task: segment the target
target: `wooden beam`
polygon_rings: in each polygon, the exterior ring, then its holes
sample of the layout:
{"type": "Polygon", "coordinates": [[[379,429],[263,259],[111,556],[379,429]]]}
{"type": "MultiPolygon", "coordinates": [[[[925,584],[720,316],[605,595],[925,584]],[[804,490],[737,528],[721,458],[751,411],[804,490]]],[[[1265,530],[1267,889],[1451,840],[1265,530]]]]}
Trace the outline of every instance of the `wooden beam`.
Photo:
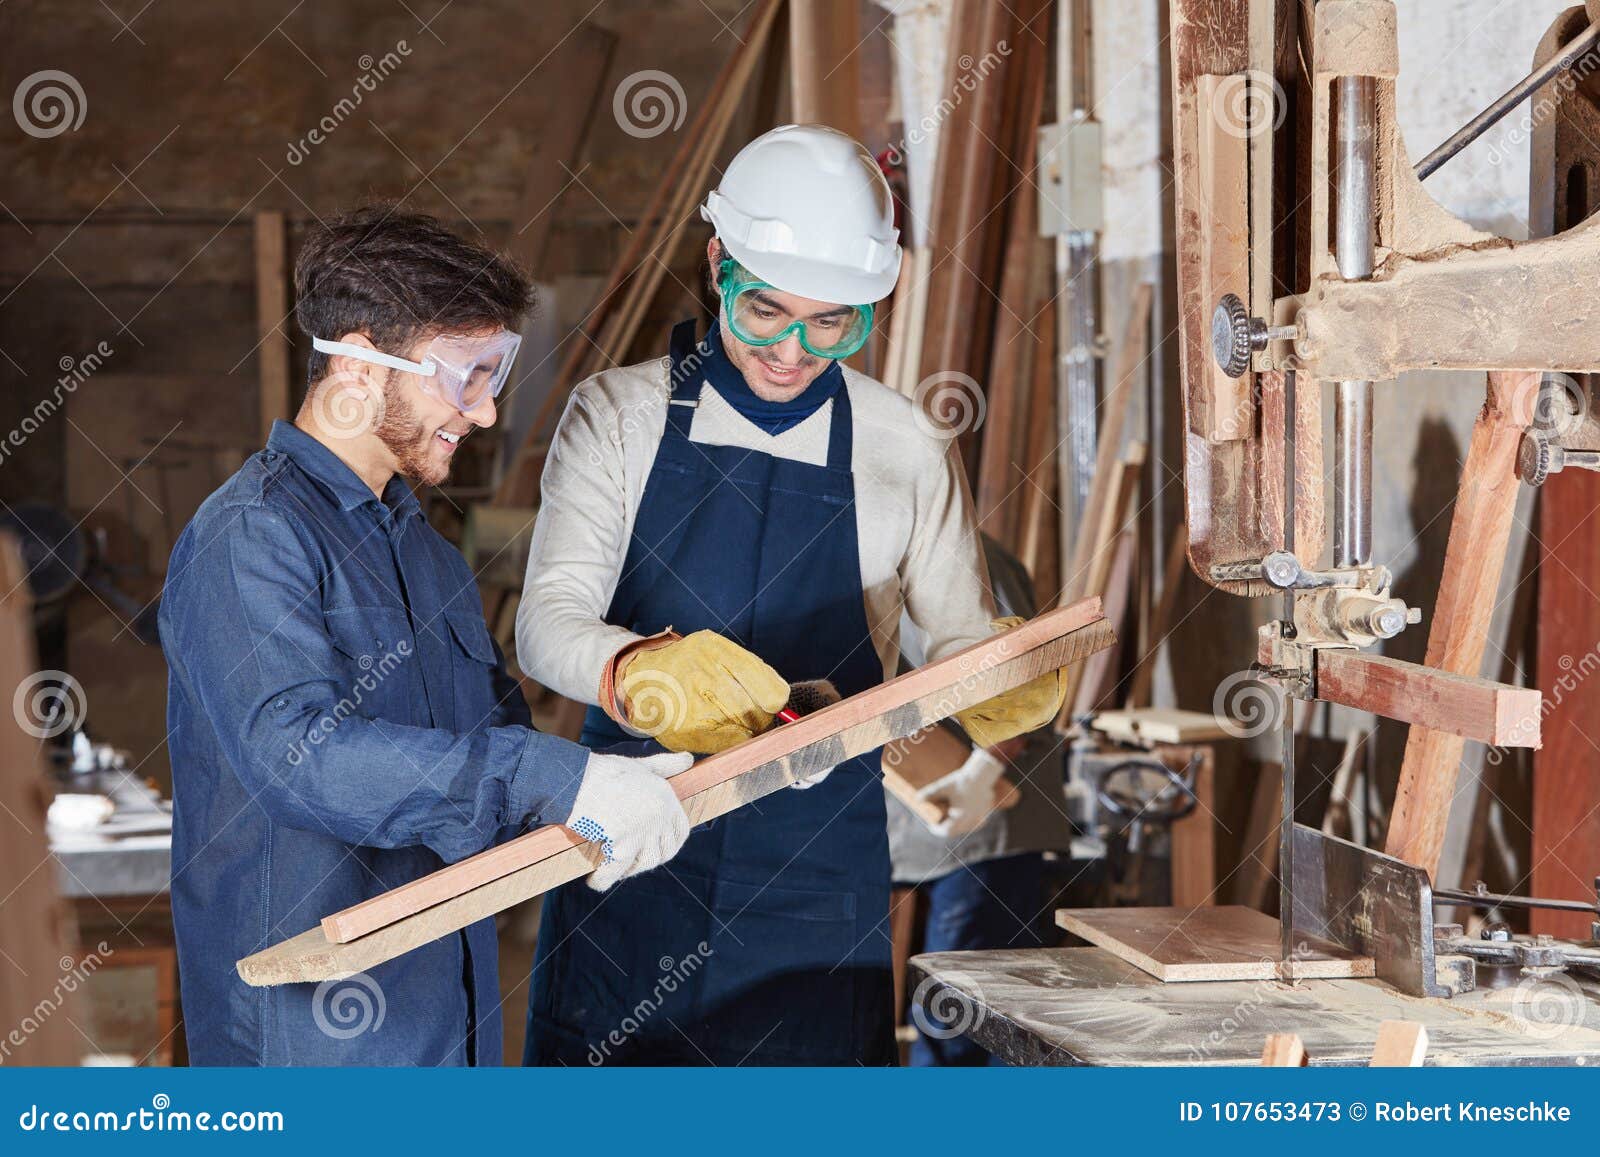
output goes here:
{"type": "Polygon", "coordinates": [[[1216,848],[1218,823],[1215,794],[1215,751],[1210,745],[1157,747],[1151,754],[1171,768],[1180,771],[1195,762],[1194,791],[1198,803],[1194,811],[1170,826],[1171,904],[1182,909],[1216,905],[1216,848]]]}
{"type": "Polygon", "coordinates": [[[1164,567],[1161,592],[1150,623],[1148,646],[1143,650],[1130,681],[1126,704],[1129,709],[1149,707],[1157,659],[1172,627],[1185,576],[1188,572],[1187,559],[1188,540],[1186,523],[1179,522],[1174,528],[1164,567]]]}
{"type": "Polygon", "coordinates": [[[855,0],[789,0],[790,65],[792,122],[802,124],[824,124],[859,139],[861,134],[859,52],[861,41],[859,30],[859,6],[855,0]]]}
{"type": "Polygon", "coordinates": [[[1370,1067],[1422,1067],[1428,1044],[1427,1029],[1420,1023],[1402,1020],[1387,1020],[1380,1023],[1370,1067]]]}
{"type": "Polygon", "coordinates": [[[1459,675],[1377,655],[1348,650],[1328,649],[1316,652],[1316,698],[1500,747],[1539,747],[1541,695],[1537,689],[1514,687],[1475,677],[1459,675]]]}
{"type": "MultiPolygon", "coordinates": [[[[1201,254],[1204,298],[1208,312],[1225,294],[1234,293],[1247,304],[1251,299],[1249,275],[1249,170],[1250,132],[1231,111],[1251,108],[1248,74],[1200,75],[1196,88],[1200,111],[1196,141],[1199,178],[1200,223],[1197,236],[1201,254]]],[[[1203,381],[1193,393],[1189,417],[1192,432],[1213,442],[1248,439],[1254,432],[1253,371],[1248,370],[1236,380],[1228,377],[1212,357],[1206,361],[1203,381]]]]}
{"type": "Polygon", "coordinates": [[[261,440],[265,442],[274,421],[290,419],[290,376],[289,341],[284,327],[288,313],[286,224],[284,214],[277,211],[258,211],[254,217],[255,278],[258,344],[257,349],[261,440]]]}
{"type": "MultiPolygon", "coordinates": [[[[1522,436],[1533,413],[1541,375],[1536,373],[1490,373],[1486,401],[1477,419],[1460,481],[1438,595],[1430,626],[1425,662],[1428,667],[1468,676],[1480,675],[1511,533],[1520,487],[1516,461],[1522,436]]],[[[1385,852],[1427,870],[1431,876],[1437,869],[1462,761],[1464,739],[1448,732],[1413,726],[1408,735],[1385,852]]]]}
{"type": "Polygon", "coordinates": [[[568,187],[599,99],[617,40],[615,33],[585,21],[562,42],[560,51],[552,56],[546,68],[537,70],[535,84],[543,84],[553,95],[549,101],[565,114],[545,120],[531,137],[532,147],[526,163],[526,181],[506,249],[535,279],[541,275],[550,231],[557,215],[556,209],[568,187]]]}
{"type": "MultiPolygon", "coordinates": [[[[670,781],[694,824],[702,823],[790,784],[801,777],[910,734],[1049,671],[1075,663],[1114,642],[1097,600],[1090,599],[1041,617],[706,759],[670,781]]],[[[550,825],[326,918],[322,926],[239,961],[240,976],[253,986],[312,981],[359,972],[591,871],[598,864],[599,850],[563,827],[550,825]]]]}

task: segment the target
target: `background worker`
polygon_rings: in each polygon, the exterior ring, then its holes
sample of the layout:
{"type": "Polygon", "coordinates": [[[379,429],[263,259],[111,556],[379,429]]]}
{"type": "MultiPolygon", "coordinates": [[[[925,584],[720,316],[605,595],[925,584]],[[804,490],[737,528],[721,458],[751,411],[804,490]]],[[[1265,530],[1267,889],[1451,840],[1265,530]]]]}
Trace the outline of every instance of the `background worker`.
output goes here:
{"type": "Polygon", "coordinates": [[[429,526],[407,481],[442,484],[462,438],[496,421],[495,397],[509,372],[532,288],[519,270],[422,215],[375,207],[333,221],[306,241],[296,265],[297,322],[314,341],[306,400],[294,424],[276,422],[266,446],[204,502],[173,548],[159,630],[171,672],[168,707],[174,786],[172,906],[190,1057],[195,1064],[499,1064],[502,1043],[494,920],[485,919],[343,982],[247,988],[234,962],[316,924],[321,917],[438,870],[532,824],[564,823],[606,844],[608,862],[592,877],[599,886],[667,859],[687,836],[688,820],[665,779],[692,761],[677,755],[641,760],[591,754],[582,746],[531,730],[528,710],[486,628],[474,576],[457,551],[429,526]],[[363,1001],[373,1016],[350,1032],[347,1000],[363,1001]]]}
{"type": "MultiPolygon", "coordinates": [[[[794,681],[829,678],[845,696],[868,690],[894,672],[902,611],[927,632],[929,660],[976,642],[995,630],[964,474],[952,447],[904,397],[840,364],[870,333],[873,305],[894,287],[901,259],[888,187],[870,155],[850,137],[820,126],[782,126],[742,149],[702,209],[716,231],[706,250],[720,305],[717,324],[697,343],[692,320],[674,330],[670,357],[603,372],[575,389],[549,452],[516,637],[523,670],[562,694],[591,703],[582,742],[598,749],[647,735],[656,749],[716,752],[769,727],[794,681]]],[[[891,867],[877,752],[697,828],[674,863],[599,896],[569,887],[547,896],[530,999],[529,1063],[593,1063],[592,1045],[628,1024],[624,1043],[604,1049],[605,1060],[654,1063],[884,1064],[895,1058],[887,908],[891,867]]],[[[963,714],[962,724],[980,742],[997,743],[1052,718],[1062,694],[1054,672],[963,714]]]]}
{"type": "MultiPolygon", "coordinates": [[[[1047,902],[1045,851],[1070,851],[1072,830],[1064,802],[1064,745],[1051,728],[1045,727],[986,749],[978,746],[962,767],[923,789],[922,796],[947,806],[947,818],[934,830],[890,793],[887,798],[890,846],[895,884],[917,887],[925,905],[926,921],[919,952],[1039,947],[1045,945],[1052,905],[1047,902]],[[1016,800],[996,807],[996,785],[1004,779],[1016,800]]],[[[919,1032],[909,1052],[913,1066],[985,1065],[995,1058],[954,1026],[941,1025],[926,1015],[912,1017],[919,1032]]],[[[996,604],[1001,613],[1030,619],[1038,612],[1032,582],[1020,561],[986,535],[982,540],[996,604]]],[[[921,631],[902,626],[902,643],[909,666],[921,665],[921,631]]]]}

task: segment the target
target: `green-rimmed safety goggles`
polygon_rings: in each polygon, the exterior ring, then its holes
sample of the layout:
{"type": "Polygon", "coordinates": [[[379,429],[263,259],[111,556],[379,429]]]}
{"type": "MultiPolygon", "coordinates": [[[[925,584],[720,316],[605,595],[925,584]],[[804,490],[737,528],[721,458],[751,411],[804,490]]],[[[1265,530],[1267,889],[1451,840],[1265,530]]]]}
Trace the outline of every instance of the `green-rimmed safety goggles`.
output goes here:
{"type": "Polygon", "coordinates": [[[735,337],[748,345],[762,347],[776,344],[795,333],[802,347],[813,356],[834,360],[846,358],[860,349],[871,332],[874,311],[870,305],[839,306],[811,316],[799,317],[788,312],[777,300],[775,287],[756,278],[730,257],[720,263],[718,280],[726,323],[735,337]]]}

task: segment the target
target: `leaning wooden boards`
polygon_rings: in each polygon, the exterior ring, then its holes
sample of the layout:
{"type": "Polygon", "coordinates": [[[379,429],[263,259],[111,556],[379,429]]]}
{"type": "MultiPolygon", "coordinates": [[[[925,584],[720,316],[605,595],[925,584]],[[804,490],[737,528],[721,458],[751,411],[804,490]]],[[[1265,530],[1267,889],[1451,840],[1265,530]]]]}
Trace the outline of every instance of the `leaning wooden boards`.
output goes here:
{"type": "MultiPolygon", "coordinates": [[[[790,784],[801,777],[920,730],[934,722],[1099,651],[1115,642],[1110,627],[1102,620],[1099,599],[1087,599],[1039,618],[704,760],[670,781],[694,824],[703,823],[790,784]]],[[[238,961],[239,974],[247,983],[258,986],[332,979],[363,971],[594,869],[600,852],[564,828],[551,825],[324,919],[324,925],[238,961]]]]}

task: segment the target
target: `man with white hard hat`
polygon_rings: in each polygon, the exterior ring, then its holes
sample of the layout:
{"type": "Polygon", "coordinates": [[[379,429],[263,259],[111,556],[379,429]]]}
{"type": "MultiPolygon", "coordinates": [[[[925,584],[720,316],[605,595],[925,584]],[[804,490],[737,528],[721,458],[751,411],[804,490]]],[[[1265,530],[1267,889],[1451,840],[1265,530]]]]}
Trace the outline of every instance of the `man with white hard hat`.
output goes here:
{"type": "MultiPolygon", "coordinates": [[[[829,679],[844,696],[861,693],[894,674],[902,610],[926,634],[930,661],[974,643],[997,630],[964,473],[951,441],[915,413],[910,400],[841,364],[870,334],[874,305],[894,289],[901,259],[890,189],[872,157],[852,138],[826,127],[787,125],[760,136],[736,156],[701,211],[716,231],[707,249],[720,317],[697,343],[692,319],[673,330],[670,358],[603,371],[575,389],[549,452],[516,635],[522,669],[560,694],[591,703],[581,741],[590,747],[719,752],[772,726],[794,682],[829,679]]],[[[895,1057],[888,915],[890,860],[878,752],[845,762],[694,830],[674,860],[603,893],[567,886],[546,898],[530,997],[528,1063],[889,1064],[895,1057]]],[[[1057,712],[1063,692],[1056,672],[959,715],[974,742],[989,746],[1034,729],[1057,712]]]]}

